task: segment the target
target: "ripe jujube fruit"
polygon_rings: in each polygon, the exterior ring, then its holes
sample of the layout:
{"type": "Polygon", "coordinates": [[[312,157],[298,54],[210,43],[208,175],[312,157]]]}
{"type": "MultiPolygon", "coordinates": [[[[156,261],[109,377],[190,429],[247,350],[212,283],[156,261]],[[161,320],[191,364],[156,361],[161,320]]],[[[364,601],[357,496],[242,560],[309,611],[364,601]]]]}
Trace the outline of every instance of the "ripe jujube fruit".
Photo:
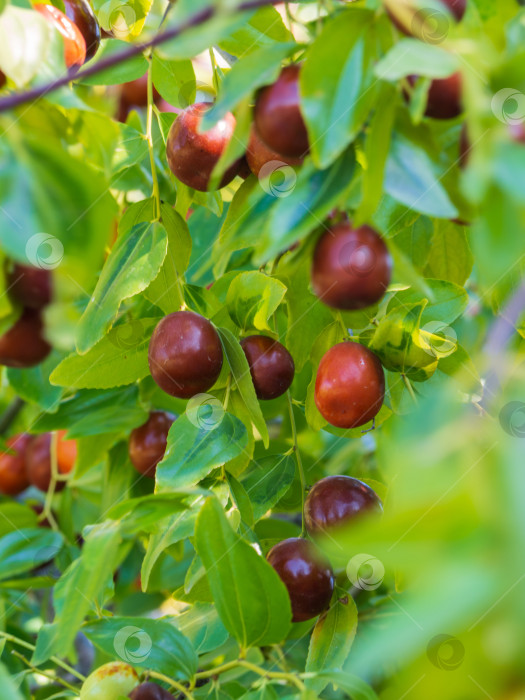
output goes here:
{"type": "MultiPolygon", "coordinates": [[[[428,93],[427,105],[425,112],[425,116],[436,119],[451,119],[460,115],[463,111],[462,104],[462,82],[461,73],[457,72],[446,78],[432,80],[428,93]]],[[[408,76],[408,80],[411,85],[415,85],[418,76],[408,76]]]]}
{"type": "Polygon", "coordinates": [[[27,434],[14,435],[5,442],[13,450],[12,454],[5,452],[0,452],[0,494],[15,496],[19,494],[29,486],[29,482],[26,471],[26,464],[25,460],[27,447],[33,438],[27,434]]]}
{"type": "Polygon", "coordinates": [[[136,687],[129,695],[130,700],[173,700],[173,695],[156,683],[150,682],[145,682],[136,687]]]}
{"type": "Polygon", "coordinates": [[[64,41],[64,55],[66,66],[70,68],[74,67],[79,68],[86,60],[86,42],[82,34],[75,24],[62,12],[57,8],[52,5],[39,3],[32,6],[46,19],[52,23],[62,36],[64,41]]]}
{"type": "Polygon", "coordinates": [[[317,373],[315,385],[315,403],[322,416],[333,426],[346,429],[359,427],[373,419],[379,411],[384,400],[385,380],[383,368],[377,356],[366,347],[356,342],[346,341],[331,347],[321,359],[317,373]]]}
{"type": "MultiPolygon", "coordinates": [[[[209,130],[203,133],[199,133],[199,127],[204,113],[212,106],[208,103],[195,103],[182,111],[171,126],[167,141],[166,150],[168,165],[175,176],[186,185],[198,191],[207,191],[212,172],[231,139],[235,128],[235,117],[229,112],[222,118],[209,130]]],[[[235,161],[225,172],[218,186],[220,188],[228,184],[237,174],[239,167],[239,161],[235,161]]]]}
{"type": "Polygon", "coordinates": [[[218,378],[223,364],[223,353],[220,339],[216,330],[209,320],[192,311],[178,311],[163,318],[156,327],[151,338],[148,351],[149,368],[153,379],[163,391],[179,398],[189,398],[199,393],[205,392],[212,387],[218,378]]]}
{"type": "MultiPolygon", "coordinates": [[[[52,473],[51,458],[51,433],[44,433],[34,438],[29,445],[26,452],[26,466],[28,479],[31,484],[45,493],[50,487],[52,473]]],[[[72,471],[76,458],[76,441],[64,439],[65,430],[58,431],[57,448],[57,465],[59,474],[66,474],[72,471]]],[[[65,481],[56,481],[55,491],[61,491],[65,486],[65,481]]]]}
{"type": "Polygon", "coordinates": [[[369,486],[357,479],[345,475],[326,477],[317,482],[310,491],[306,500],[304,509],[305,523],[308,533],[312,536],[330,533],[351,521],[358,519],[366,513],[382,513],[382,505],[378,496],[369,486]]]}
{"type": "Polygon", "coordinates": [[[84,38],[86,46],[86,53],[85,62],[94,57],[99,47],[101,38],[100,27],[98,21],[88,0],[64,0],[65,15],[74,23],[84,38]]]}
{"type": "Polygon", "coordinates": [[[254,112],[254,123],[259,136],[270,150],[283,156],[294,158],[302,158],[308,153],[309,147],[307,130],[300,110],[299,87],[299,81],[300,65],[292,65],[283,68],[276,82],[261,89],[257,95],[254,112]]]}
{"type": "Polygon", "coordinates": [[[100,667],[90,674],[84,682],[80,691],[80,700],[117,700],[123,696],[126,697],[139,684],[139,678],[135,670],[128,664],[120,662],[110,662],[100,667]]]}
{"type": "Polygon", "coordinates": [[[276,571],[288,590],[292,609],[292,622],[299,622],[311,619],[323,612],[328,606],[334,590],[334,581],[333,572],[329,562],[322,555],[310,541],[300,538],[289,538],[275,545],[267,555],[267,559],[276,571]]]}
{"type": "Polygon", "coordinates": [[[43,325],[39,310],[25,309],[15,324],[5,333],[0,338],[0,365],[18,368],[29,368],[37,365],[45,359],[51,350],[50,346],[43,336],[43,325]]]}
{"type": "Polygon", "coordinates": [[[257,335],[252,335],[241,340],[241,346],[246,356],[257,397],[264,400],[269,400],[279,397],[287,391],[293,381],[295,369],[293,358],[285,347],[280,343],[267,336],[257,335]]]}
{"type": "Polygon", "coordinates": [[[377,302],[384,294],[390,282],[392,263],[388,249],[382,238],[371,228],[365,225],[355,228],[347,222],[342,222],[329,229],[320,237],[314,252],[311,279],[314,292],[325,304],[338,309],[352,310],[364,308],[377,302]]]}
{"type": "Polygon", "coordinates": [[[52,276],[50,270],[40,268],[16,263],[14,263],[7,273],[7,279],[8,291],[11,298],[27,308],[38,309],[42,308],[50,303],[52,296],[52,276]]]}
{"type": "Polygon", "coordinates": [[[246,160],[252,173],[259,177],[261,169],[268,163],[275,161],[279,161],[291,166],[298,166],[302,164],[303,158],[288,157],[273,151],[263,142],[256,129],[252,126],[249,140],[246,152],[246,160]]]}
{"type": "Polygon", "coordinates": [[[167,443],[167,436],[174,419],[164,412],[152,412],[146,422],[132,431],[130,435],[128,449],[131,462],[138,472],[139,472],[154,479],[157,465],[164,456],[167,443]]]}

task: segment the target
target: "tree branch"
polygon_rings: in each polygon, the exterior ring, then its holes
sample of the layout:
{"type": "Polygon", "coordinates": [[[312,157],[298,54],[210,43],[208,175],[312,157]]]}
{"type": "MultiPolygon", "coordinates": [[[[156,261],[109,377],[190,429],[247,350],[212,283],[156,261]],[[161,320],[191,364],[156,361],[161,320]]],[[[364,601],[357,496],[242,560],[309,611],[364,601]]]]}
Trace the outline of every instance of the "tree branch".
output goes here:
{"type": "MultiPolygon", "coordinates": [[[[13,109],[25,103],[34,101],[70,83],[73,78],[76,82],[101,72],[141,54],[144,50],[158,46],[177,37],[187,30],[199,26],[220,12],[214,7],[208,7],[198,12],[175,27],[159,33],[148,42],[133,45],[128,49],[108,57],[91,66],[80,71],[74,76],[69,74],[41,86],[0,99],[0,113],[13,109]]],[[[241,12],[256,9],[263,6],[277,4],[281,0],[245,0],[234,11],[241,12]]]]}

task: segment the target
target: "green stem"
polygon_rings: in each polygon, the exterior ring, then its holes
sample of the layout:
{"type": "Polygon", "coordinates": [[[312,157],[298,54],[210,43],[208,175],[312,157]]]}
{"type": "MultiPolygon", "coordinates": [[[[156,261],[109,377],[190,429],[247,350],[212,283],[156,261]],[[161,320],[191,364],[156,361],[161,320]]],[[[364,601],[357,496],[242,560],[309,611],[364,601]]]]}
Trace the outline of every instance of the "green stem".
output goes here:
{"type": "Polygon", "coordinates": [[[33,671],[33,673],[43,676],[49,679],[54,682],[57,682],[61,684],[65,687],[75,692],[75,695],[78,696],[78,689],[73,686],[66,681],[58,675],[49,673],[45,671],[39,669],[31,664],[29,660],[25,658],[22,654],[16,651],[12,651],[13,656],[17,657],[33,671]]]}
{"type": "Polygon", "coordinates": [[[53,529],[58,531],[58,526],[51,510],[53,497],[56,490],[56,486],[59,476],[57,457],[57,452],[58,434],[55,430],[51,435],[50,451],[51,473],[50,483],[46,494],[43,511],[40,516],[39,520],[43,520],[47,519],[51,525],[53,529]]]}
{"type": "Polygon", "coordinates": [[[153,188],[153,196],[155,200],[156,214],[156,220],[160,220],[160,195],[158,179],[156,169],[154,153],[154,148],[152,132],[153,112],[153,92],[152,71],[151,52],[149,58],[149,65],[147,77],[147,122],[146,133],[152,178],[153,188]]]}
{"type": "Polygon", "coordinates": [[[417,406],[418,403],[417,398],[411,383],[408,377],[404,374],[400,375],[402,376],[404,383],[413,401],[417,406]]]}
{"type": "Polygon", "coordinates": [[[160,673],[153,671],[148,671],[147,675],[149,676],[165,682],[169,685],[174,688],[179,692],[183,694],[188,700],[194,700],[193,696],[189,690],[185,686],[178,682],[160,673]]]}
{"type": "Polygon", "coordinates": [[[195,674],[195,679],[204,679],[212,677],[233,669],[239,667],[245,668],[250,671],[268,679],[284,680],[295,685],[301,692],[305,690],[305,686],[297,676],[291,673],[273,671],[269,671],[261,668],[245,660],[237,659],[237,660],[226,663],[213,669],[195,674]]]}
{"type": "Polygon", "coordinates": [[[296,423],[293,411],[293,405],[290,391],[287,391],[287,395],[290,420],[292,432],[293,448],[297,463],[301,485],[301,504],[302,526],[302,537],[305,533],[304,510],[306,483],[303,466],[298,446],[296,423]]]}
{"type": "MultiPolygon", "coordinates": [[[[0,638],[3,638],[12,643],[34,652],[35,650],[35,646],[9,633],[0,630],[0,638]]],[[[73,675],[81,681],[83,682],[87,679],[83,675],[67,664],[59,659],[55,656],[51,656],[49,660],[69,673],[73,675]]]]}
{"type": "Polygon", "coordinates": [[[228,376],[226,388],[225,397],[223,403],[223,408],[226,413],[227,409],[229,401],[231,389],[231,381],[232,377],[231,372],[228,376]]]}

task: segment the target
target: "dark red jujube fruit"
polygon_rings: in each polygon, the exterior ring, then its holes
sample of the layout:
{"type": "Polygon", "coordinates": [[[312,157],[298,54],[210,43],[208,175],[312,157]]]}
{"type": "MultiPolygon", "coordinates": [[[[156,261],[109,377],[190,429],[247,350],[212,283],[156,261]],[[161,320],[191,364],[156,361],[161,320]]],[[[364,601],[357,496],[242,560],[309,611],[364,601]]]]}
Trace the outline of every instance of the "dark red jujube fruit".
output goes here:
{"type": "Polygon", "coordinates": [[[222,346],[217,332],[209,320],[191,311],[178,311],[163,318],[155,328],[149,345],[148,356],[150,371],[154,380],[164,392],[180,398],[189,398],[199,393],[205,392],[213,386],[219,376],[223,361],[222,346]]]}
{"type": "Polygon", "coordinates": [[[314,293],[326,304],[337,309],[352,310],[364,308],[377,302],[384,294],[390,282],[392,263],[388,249],[382,238],[371,227],[364,225],[356,229],[350,223],[342,222],[329,229],[319,238],[314,253],[311,277],[314,293]]]}
{"type": "Polygon", "coordinates": [[[287,391],[293,381],[295,369],[293,358],[285,347],[277,341],[269,337],[260,335],[253,335],[245,338],[240,342],[246,356],[257,397],[264,400],[269,400],[279,397],[287,391]]]}
{"type": "Polygon", "coordinates": [[[64,43],[64,57],[67,68],[78,68],[83,65],[86,59],[86,42],[82,34],[74,22],[57,8],[49,4],[38,3],[32,7],[52,24],[53,24],[62,36],[64,43]]]}
{"type": "MultiPolygon", "coordinates": [[[[446,78],[432,80],[428,93],[428,98],[425,112],[425,116],[436,119],[451,119],[460,115],[463,111],[462,104],[462,80],[461,73],[457,72],[446,78]]],[[[408,76],[408,80],[413,86],[416,82],[417,76],[408,76]]]]}
{"type": "Polygon", "coordinates": [[[86,46],[86,54],[85,61],[88,61],[94,57],[100,45],[101,35],[99,23],[88,0],[64,0],[65,14],[76,26],[84,38],[86,46]]]}
{"type": "MultiPolygon", "coordinates": [[[[222,118],[209,130],[203,133],[199,133],[199,127],[203,114],[212,106],[208,103],[195,103],[182,111],[171,126],[168,137],[166,149],[168,164],[172,172],[181,182],[194,189],[201,191],[207,191],[212,172],[232,137],[235,127],[235,117],[229,112],[222,118]]],[[[224,174],[219,184],[219,188],[228,184],[238,173],[240,161],[236,161],[224,174]]]]}
{"type": "Polygon", "coordinates": [[[259,136],[269,149],[277,154],[291,158],[303,158],[308,153],[309,147],[307,130],[300,110],[299,87],[299,81],[300,65],[292,65],[283,68],[276,82],[261,89],[257,95],[254,112],[254,123],[259,136]]]}
{"type": "Polygon", "coordinates": [[[156,683],[150,682],[146,682],[139,685],[128,695],[131,700],[174,700],[173,695],[156,683]]]}
{"type": "Polygon", "coordinates": [[[5,443],[13,450],[12,454],[5,452],[0,452],[0,494],[14,496],[19,494],[29,486],[29,482],[26,471],[26,463],[25,461],[27,448],[33,437],[27,434],[19,434],[9,438],[5,443]]]}
{"type": "MultiPolygon", "coordinates": [[[[288,157],[273,151],[267,147],[258,134],[256,129],[252,126],[250,137],[246,153],[246,158],[249,168],[254,175],[259,176],[262,168],[267,164],[276,161],[292,166],[298,166],[302,164],[303,158],[288,157]]],[[[262,176],[271,174],[263,171],[262,176]]]]}
{"type": "Polygon", "coordinates": [[[11,298],[26,308],[39,309],[45,307],[51,302],[52,296],[52,274],[49,270],[31,266],[15,263],[7,274],[7,279],[8,291],[11,298]]]}
{"type": "Polygon", "coordinates": [[[45,359],[51,350],[50,346],[43,336],[43,325],[39,310],[25,309],[16,323],[5,333],[0,338],[0,365],[18,368],[29,368],[37,365],[45,359]]]}
{"type": "MultiPolygon", "coordinates": [[[[32,440],[26,449],[26,466],[28,479],[31,484],[46,493],[50,486],[52,470],[51,463],[51,433],[43,433],[32,440]]],[[[76,457],[76,440],[64,440],[65,430],[60,430],[58,434],[57,447],[57,465],[59,474],[68,474],[73,470],[76,457]]],[[[65,481],[56,481],[55,491],[61,491],[66,485],[65,481]]]]}
{"type": "Polygon", "coordinates": [[[322,555],[310,541],[299,538],[289,538],[275,545],[267,555],[268,562],[272,565],[287,588],[290,598],[292,610],[292,622],[299,622],[314,618],[325,610],[328,606],[334,590],[334,581],[333,572],[329,562],[322,555]]]}
{"type": "Polygon", "coordinates": [[[385,380],[383,368],[377,356],[366,347],[356,342],[346,341],[332,347],[322,358],[317,373],[315,387],[315,403],[322,416],[333,426],[346,429],[359,427],[373,419],[379,411],[384,400],[385,380]]]}
{"type": "Polygon", "coordinates": [[[306,500],[304,509],[305,523],[308,533],[313,536],[329,533],[367,513],[382,513],[381,501],[373,489],[361,481],[352,477],[342,475],[323,478],[312,487],[306,500]]]}
{"type": "Polygon", "coordinates": [[[157,465],[164,456],[167,443],[167,436],[174,419],[165,412],[152,412],[146,422],[132,431],[130,435],[128,449],[131,462],[137,471],[154,479],[157,465]]]}

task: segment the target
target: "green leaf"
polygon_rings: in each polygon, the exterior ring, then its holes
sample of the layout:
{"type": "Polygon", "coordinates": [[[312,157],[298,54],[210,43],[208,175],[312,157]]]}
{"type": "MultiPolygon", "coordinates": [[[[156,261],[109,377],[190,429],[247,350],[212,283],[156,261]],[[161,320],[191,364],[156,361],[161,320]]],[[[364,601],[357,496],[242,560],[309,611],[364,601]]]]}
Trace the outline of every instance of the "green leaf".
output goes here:
{"type": "MultiPolygon", "coordinates": [[[[355,637],[358,621],[358,612],[354,601],[349,595],[339,600],[318,620],[311,636],[305,670],[316,673],[328,669],[340,669],[348,656],[355,637]]],[[[326,679],[313,678],[306,680],[305,685],[320,694],[330,680],[326,679]]]]}
{"type": "Polygon", "coordinates": [[[6,373],[7,380],[17,395],[29,402],[37,404],[45,411],[53,412],[57,407],[63,392],[61,388],[53,387],[50,383],[50,377],[57,365],[60,356],[56,352],[52,352],[42,363],[35,367],[26,369],[7,368],[6,373]]]}
{"type": "Polygon", "coordinates": [[[0,579],[5,579],[33,569],[46,562],[55,558],[63,544],[63,538],[61,534],[54,531],[36,528],[25,528],[11,532],[0,538],[0,561],[2,562],[0,572],[0,579]]]}
{"type": "Polygon", "coordinates": [[[164,100],[176,107],[186,108],[191,102],[192,93],[195,94],[195,75],[192,63],[189,59],[175,60],[168,60],[161,56],[158,51],[154,51],[152,63],[152,76],[153,84],[164,100]]]}
{"type": "Polygon", "coordinates": [[[138,667],[147,668],[180,680],[190,680],[197,669],[197,656],[191,643],[168,618],[153,619],[138,617],[115,617],[97,620],[84,625],[82,630],[94,645],[113,658],[126,661],[138,667]]]}
{"type": "Polygon", "coordinates": [[[105,588],[119,562],[117,554],[120,536],[117,523],[102,523],[91,528],[90,532],[86,534],[81,556],[66,571],[55,586],[53,599],[55,611],[54,623],[44,625],[38,635],[36,648],[31,662],[38,666],[53,655],[68,656],[77,632],[94,601],[105,588]]]}
{"type": "Polygon", "coordinates": [[[395,199],[416,211],[440,218],[451,219],[458,217],[458,211],[450,199],[439,179],[437,168],[428,155],[423,149],[403,136],[395,133],[391,145],[386,168],[384,187],[385,191],[395,199]]]}
{"type": "MultiPolygon", "coordinates": [[[[135,80],[143,76],[146,72],[148,68],[148,63],[142,54],[138,54],[130,59],[119,63],[107,69],[85,78],[81,76],[81,83],[88,85],[119,85],[123,83],[135,80]]],[[[126,43],[117,39],[109,39],[102,42],[99,50],[90,65],[93,66],[109,57],[119,53],[130,47],[126,43]]]]}
{"type": "Polygon", "coordinates": [[[174,211],[172,207],[163,203],[161,207],[162,222],[166,230],[168,238],[167,254],[158,274],[145,292],[146,298],[159,307],[167,314],[178,310],[184,302],[182,287],[184,280],[184,273],[189,263],[192,246],[192,241],[186,222],[174,211]]]}
{"type": "Polygon", "coordinates": [[[269,46],[274,42],[287,42],[293,40],[293,36],[285,26],[281,16],[275,7],[266,6],[260,8],[237,28],[218,42],[219,46],[230,54],[237,57],[244,57],[264,46],[269,46]]]}
{"type": "MultiPolygon", "coordinates": [[[[421,317],[422,324],[434,321],[441,321],[448,324],[452,323],[464,312],[468,303],[468,295],[464,288],[450,282],[439,280],[426,279],[425,281],[432,293],[432,301],[428,300],[421,317]]],[[[390,300],[387,309],[387,313],[399,305],[406,306],[421,301],[421,294],[411,289],[398,291],[390,300]]]]}
{"type": "Polygon", "coordinates": [[[256,395],[247,359],[239,342],[231,332],[225,328],[219,328],[218,331],[220,336],[224,354],[230,367],[232,375],[232,388],[238,391],[244,403],[250,421],[255,427],[267,448],[269,442],[268,429],[256,395]]]}
{"type": "Polygon", "coordinates": [[[325,669],[317,674],[317,678],[333,684],[334,688],[339,688],[352,698],[352,700],[378,700],[378,697],[373,689],[359,677],[340,670],[325,669]]]}
{"type": "Polygon", "coordinates": [[[226,474],[227,481],[230,489],[231,497],[241,516],[243,522],[250,528],[254,526],[254,515],[251,500],[242,483],[237,480],[233,475],[228,472],[226,474]]]}
{"type": "Polygon", "coordinates": [[[37,513],[26,504],[19,503],[13,500],[8,500],[0,504],[0,538],[13,531],[25,529],[32,529],[37,528],[37,513]]]}
{"type": "Polygon", "coordinates": [[[233,110],[245,97],[249,97],[259,87],[273,83],[279,74],[282,60],[289,56],[296,45],[292,43],[279,44],[275,43],[258,49],[233,65],[231,69],[224,77],[218,98],[211,109],[204,114],[201,124],[202,131],[207,131],[229,112],[233,110]]]}
{"type": "Polygon", "coordinates": [[[267,645],[281,642],[290,628],[291,614],[290,600],[286,588],[270,564],[233,531],[218,500],[211,498],[206,501],[197,520],[195,539],[197,551],[204,565],[217,610],[226,628],[237,640],[242,647],[267,645]]]}
{"type": "Polygon", "coordinates": [[[256,271],[242,272],[233,279],[228,290],[226,301],[230,315],[235,323],[244,331],[254,328],[261,330],[270,330],[268,321],[283,300],[287,290],[284,284],[275,279],[256,271]]]}
{"type": "Polygon", "coordinates": [[[24,695],[20,692],[19,687],[15,680],[13,680],[13,676],[3,663],[0,663],[0,684],[5,695],[6,700],[24,700],[24,695]]]}
{"type": "Polygon", "coordinates": [[[215,606],[204,603],[197,603],[188,610],[178,615],[175,619],[178,628],[189,638],[197,652],[201,654],[211,651],[222,645],[228,637],[227,631],[218,616],[215,606]]]}
{"type": "Polygon", "coordinates": [[[253,467],[242,480],[242,484],[251,501],[254,516],[256,521],[263,517],[265,513],[276,505],[292,484],[295,474],[295,461],[293,455],[270,455],[253,462],[253,467]]]}
{"type": "Polygon", "coordinates": [[[77,349],[80,354],[84,354],[100,340],[113,324],[122,301],[144,290],[157,275],[166,255],[167,247],[167,236],[165,228],[159,223],[143,222],[135,225],[129,232],[120,234],[107,260],[93,294],[79,323],[77,333],[77,349]]]}
{"type": "Polygon", "coordinates": [[[117,325],[101,340],[84,355],[73,354],[66,358],[55,368],[50,377],[51,383],[60,386],[82,388],[94,388],[103,389],[130,384],[146,377],[149,373],[147,354],[150,337],[160,318],[137,319],[127,323],[117,325]]]}
{"type": "Polygon", "coordinates": [[[196,484],[214,469],[221,466],[241,453],[247,444],[247,435],[245,426],[234,416],[211,404],[204,403],[200,405],[194,404],[195,410],[189,407],[184,415],[178,417],[169,431],[166,452],[162,461],[158,464],[156,472],[156,484],[158,492],[175,490],[182,487],[196,484]],[[204,414],[207,406],[211,406],[213,412],[209,421],[204,414]]]}
{"type": "Polygon", "coordinates": [[[372,67],[374,44],[372,26],[374,15],[370,10],[352,8],[338,14],[326,23],[321,34],[310,47],[300,74],[301,105],[307,127],[313,160],[318,168],[325,168],[336,159],[355,138],[375,100],[375,84],[372,67]]]}
{"type": "Polygon", "coordinates": [[[131,39],[139,36],[141,32],[148,14],[154,0],[94,0],[93,4],[100,26],[107,31],[112,33],[118,39],[131,39]]]}
{"type": "Polygon", "coordinates": [[[406,76],[413,75],[423,76],[431,78],[446,78],[459,69],[461,65],[459,60],[455,54],[434,44],[425,42],[414,38],[405,38],[395,44],[376,65],[374,72],[378,79],[394,82],[406,76]]]}
{"type": "Polygon", "coordinates": [[[426,269],[426,276],[450,281],[459,285],[463,285],[471,274],[474,261],[467,237],[466,228],[449,221],[436,221],[426,269]]]}
{"type": "Polygon", "coordinates": [[[3,11],[0,26],[0,70],[20,88],[27,84],[39,71],[44,58],[52,45],[54,30],[44,17],[35,11],[10,5],[3,11]],[[31,46],[31,51],[27,52],[20,51],[21,46],[31,46]]]}

